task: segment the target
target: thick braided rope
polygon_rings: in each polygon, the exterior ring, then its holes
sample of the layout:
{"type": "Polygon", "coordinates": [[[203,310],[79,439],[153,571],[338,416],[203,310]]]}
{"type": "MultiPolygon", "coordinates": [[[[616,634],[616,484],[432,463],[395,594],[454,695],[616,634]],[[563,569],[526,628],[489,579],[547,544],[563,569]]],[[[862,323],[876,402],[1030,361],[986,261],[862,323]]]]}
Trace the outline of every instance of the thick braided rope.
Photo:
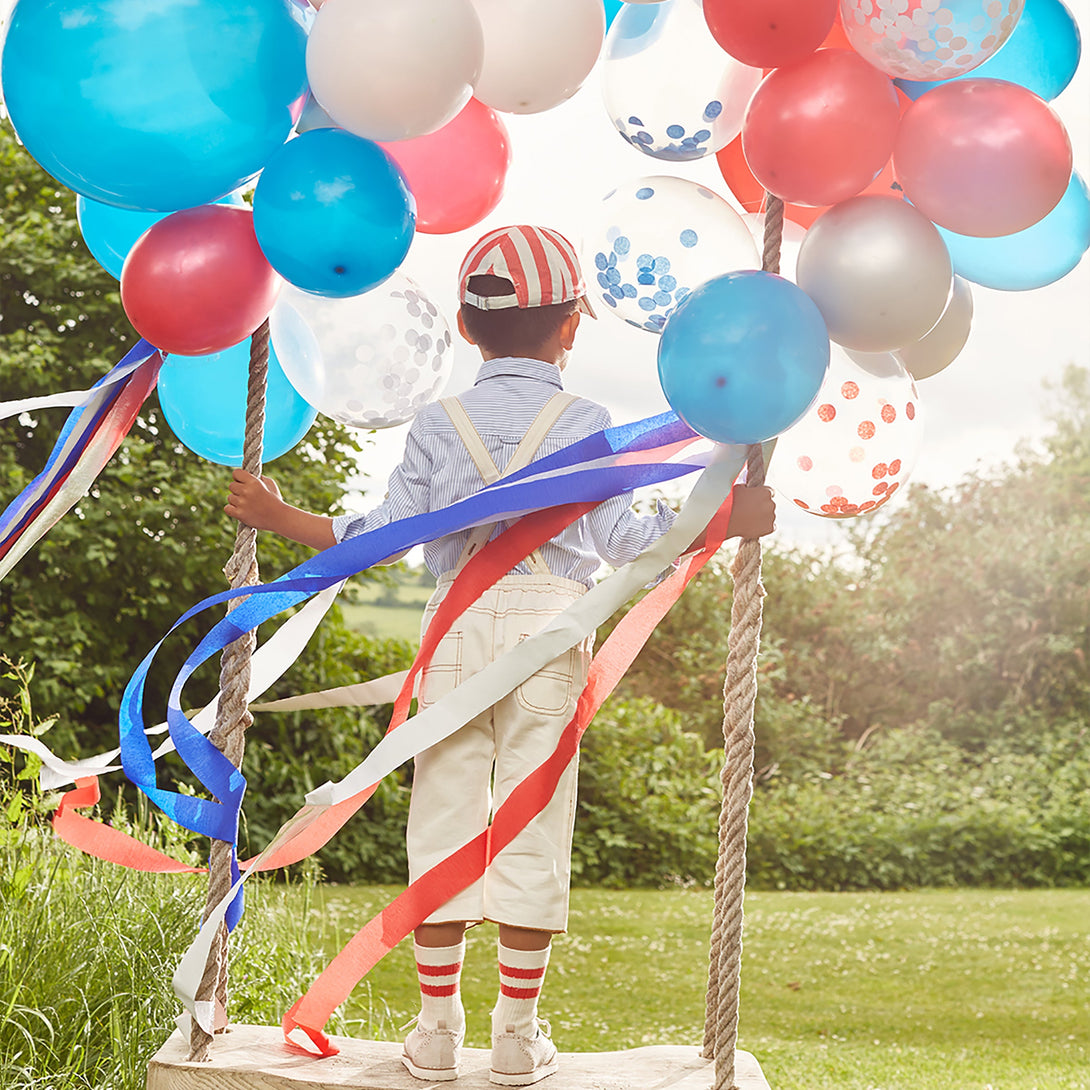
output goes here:
{"type": "MultiPolygon", "coordinates": [[[[250,681],[251,656],[256,645],[256,635],[252,631],[230,644],[221,657],[220,685],[222,694],[218,703],[216,723],[209,738],[237,768],[241,765],[246,731],[252,722],[246,699],[250,681]]],[[[269,349],[269,327],[267,319],[252,336],[243,455],[243,468],[257,477],[262,473],[262,445],[269,349]]],[[[214,1000],[226,1010],[228,977],[228,936],[226,926],[221,925],[211,950],[196,996],[198,1002],[214,1000]]],[[[239,524],[234,549],[223,571],[232,589],[255,584],[259,581],[256,547],[256,530],[239,524]]],[[[231,889],[231,843],[213,840],[210,847],[208,893],[204,919],[231,889]]],[[[208,1062],[212,1038],[193,1020],[191,1028],[189,1061],[208,1062]]],[[[238,597],[229,603],[228,613],[246,599],[238,597]]]]}
{"type": "MultiPolygon", "coordinates": [[[[715,879],[715,898],[710,947],[703,1056],[716,1060],[714,1090],[732,1090],[735,1086],[735,1057],[738,1029],[747,816],[751,796],[754,740],[753,717],[757,686],[757,658],[762,617],[761,544],[755,539],[741,542],[731,569],[734,586],[724,696],[724,765],[721,775],[723,798],[719,824],[719,848],[715,879]]],[[[783,201],[767,194],[762,269],[778,273],[783,219],[783,201]]],[[[747,486],[763,485],[766,470],[761,446],[751,446],[747,463],[747,486]]]]}

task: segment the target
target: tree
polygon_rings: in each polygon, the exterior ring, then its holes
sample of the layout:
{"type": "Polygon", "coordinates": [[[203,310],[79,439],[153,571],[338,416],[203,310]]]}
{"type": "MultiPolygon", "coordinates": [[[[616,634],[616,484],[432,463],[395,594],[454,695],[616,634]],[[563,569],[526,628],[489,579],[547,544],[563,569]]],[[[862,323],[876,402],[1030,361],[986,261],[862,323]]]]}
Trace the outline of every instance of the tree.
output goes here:
{"type": "MultiPolygon", "coordinates": [[[[202,598],[226,587],[221,570],[232,549],[236,525],[222,513],[230,470],[204,462],[174,440],[154,396],[148,400],[131,433],[86,497],[0,584],[0,627],[5,655],[36,663],[35,695],[39,705],[62,717],[58,732],[73,744],[105,748],[116,734],[116,709],[123,686],[138,662],[184,610],[202,598]]],[[[41,171],[6,130],[0,130],[0,171],[5,189],[0,225],[0,397],[8,399],[88,386],[99,378],[136,339],[120,305],[118,285],[89,255],[78,232],[74,197],[41,171]]],[[[303,444],[270,468],[296,502],[313,510],[337,511],[360,444],[343,428],[321,417],[303,444]]],[[[0,423],[0,479],[4,503],[10,502],[43,466],[64,419],[65,410],[51,410],[0,423]]],[[[148,715],[162,717],[166,691],[197,625],[192,625],[163,649],[163,662],[150,679],[148,715]]],[[[263,574],[273,577],[304,559],[310,550],[264,535],[259,550],[263,574]]],[[[207,671],[186,694],[195,703],[214,693],[214,671],[207,671]]]]}

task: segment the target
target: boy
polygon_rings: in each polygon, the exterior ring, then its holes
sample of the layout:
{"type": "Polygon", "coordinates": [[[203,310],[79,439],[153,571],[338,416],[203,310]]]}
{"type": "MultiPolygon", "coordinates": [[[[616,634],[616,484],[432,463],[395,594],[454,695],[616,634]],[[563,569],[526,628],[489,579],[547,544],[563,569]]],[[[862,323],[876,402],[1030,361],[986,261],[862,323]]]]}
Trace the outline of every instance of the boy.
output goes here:
{"type": "MultiPolygon", "coordinates": [[[[563,393],[561,379],[582,315],[593,317],[575,250],[558,231],[517,225],[488,232],[470,249],[460,269],[458,330],[484,360],[473,389],[424,408],[409,428],[403,462],[391,475],[387,497],[367,516],[318,517],[284,503],[274,483],[236,470],[226,511],[241,522],[320,548],[407,516],[440,508],[476,492],[481,486],[610,425],[609,413],[601,405],[563,393]]],[[[498,924],[500,991],[492,1016],[491,1082],[514,1087],[535,1083],[557,1070],[557,1051],[537,1018],[537,1004],[549,957],[551,937],[566,930],[577,764],[573,759],[548,806],[491,862],[484,878],[457,895],[414,932],[422,1011],[404,1046],[403,1063],[415,1077],[439,1082],[456,1079],[465,1021],[458,989],[467,928],[487,920],[498,924]]],[[[583,688],[590,655],[589,640],[549,664],[486,712],[416,758],[407,836],[410,882],[477,835],[517,784],[552,752],[583,688]]],[[[440,643],[420,685],[419,706],[427,707],[515,644],[534,635],[585,592],[602,560],[618,566],[633,559],[671,526],[675,515],[662,504],[654,515],[636,516],[626,494],[606,501],[522,561],[460,617],[440,643]]],[[[424,546],[425,561],[439,582],[422,621],[425,630],[461,566],[507,524],[501,523],[450,535],[424,546]]],[[[774,506],[768,488],[735,489],[729,535],[754,538],[773,530],[774,506]]]]}

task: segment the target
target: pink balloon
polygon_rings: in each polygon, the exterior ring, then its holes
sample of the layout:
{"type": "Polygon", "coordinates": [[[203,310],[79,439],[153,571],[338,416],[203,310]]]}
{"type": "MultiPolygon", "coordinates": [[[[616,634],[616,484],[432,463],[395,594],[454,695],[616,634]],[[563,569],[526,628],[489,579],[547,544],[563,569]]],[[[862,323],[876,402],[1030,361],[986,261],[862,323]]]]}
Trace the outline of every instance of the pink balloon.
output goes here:
{"type": "Polygon", "coordinates": [[[216,353],[243,341],[265,320],[275,301],[282,282],[265,258],[256,240],[250,209],[209,204],[175,213],[152,225],[133,246],[121,270],[121,298],[126,313],[139,334],[165,353],[192,356],[216,353]]]}
{"type": "Polygon", "coordinates": [[[860,193],[879,174],[892,152],[899,118],[898,95],[890,79],[849,50],[821,49],[796,64],[774,70],[759,86],[747,108],[742,130],[742,146],[750,171],[767,190],[787,202],[815,206],[831,205],[860,193]]]}
{"type": "Polygon", "coordinates": [[[959,234],[981,237],[1001,236],[1024,230],[1041,220],[1060,202],[1070,182],[1073,150],[1062,122],[1046,102],[1024,87],[1001,80],[966,79],[939,85],[920,97],[904,114],[894,149],[894,170],[907,198],[932,221],[959,234]]]}
{"type": "Polygon", "coordinates": [[[511,155],[508,132],[496,112],[472,97],[453,120],[435,132],[412,139],[381,144],[400,167],[417,202],[416,230],[425,233],[448,233],[463,230],[478,223],[494,210],[502,197],[511,155]]]}

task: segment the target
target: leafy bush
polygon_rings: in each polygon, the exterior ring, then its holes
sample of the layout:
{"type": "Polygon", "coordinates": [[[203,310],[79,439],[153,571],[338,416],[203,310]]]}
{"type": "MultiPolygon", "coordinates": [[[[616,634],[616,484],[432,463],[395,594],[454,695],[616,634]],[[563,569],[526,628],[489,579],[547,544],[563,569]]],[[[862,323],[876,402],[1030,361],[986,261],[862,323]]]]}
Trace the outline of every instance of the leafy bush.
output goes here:
{"type": "Polygon", "coordinates": [[[758,792],[749,822],[749,876],[756,888],[803,889],[890,889],[932,886],[1034,887],[1090,885],[1090,758],[1085,751],[1086,726],[1076,721],[1045,728],[1038,722],[1009,728],[1016,738],[1026,739],[1031,725],[1038,730],[1035,752],[1023,752],[1001,739],[975,754],[948,743],[935,729],[891,731],[851,758],[841,776],[819,775],[758,792]]]}
{"type": "Polygon", "coordinates": [[[719,755],[707,751],[700,736],[683,730],[680,715],[644,698],[628,702],[614,701],[604,707],[586,733],[582,742],[579,796],[573,857],[573,879],[576,883],[620,887],[653,887],[675,882],[706,883],[714,877],[719,806],[719,755]]]}

